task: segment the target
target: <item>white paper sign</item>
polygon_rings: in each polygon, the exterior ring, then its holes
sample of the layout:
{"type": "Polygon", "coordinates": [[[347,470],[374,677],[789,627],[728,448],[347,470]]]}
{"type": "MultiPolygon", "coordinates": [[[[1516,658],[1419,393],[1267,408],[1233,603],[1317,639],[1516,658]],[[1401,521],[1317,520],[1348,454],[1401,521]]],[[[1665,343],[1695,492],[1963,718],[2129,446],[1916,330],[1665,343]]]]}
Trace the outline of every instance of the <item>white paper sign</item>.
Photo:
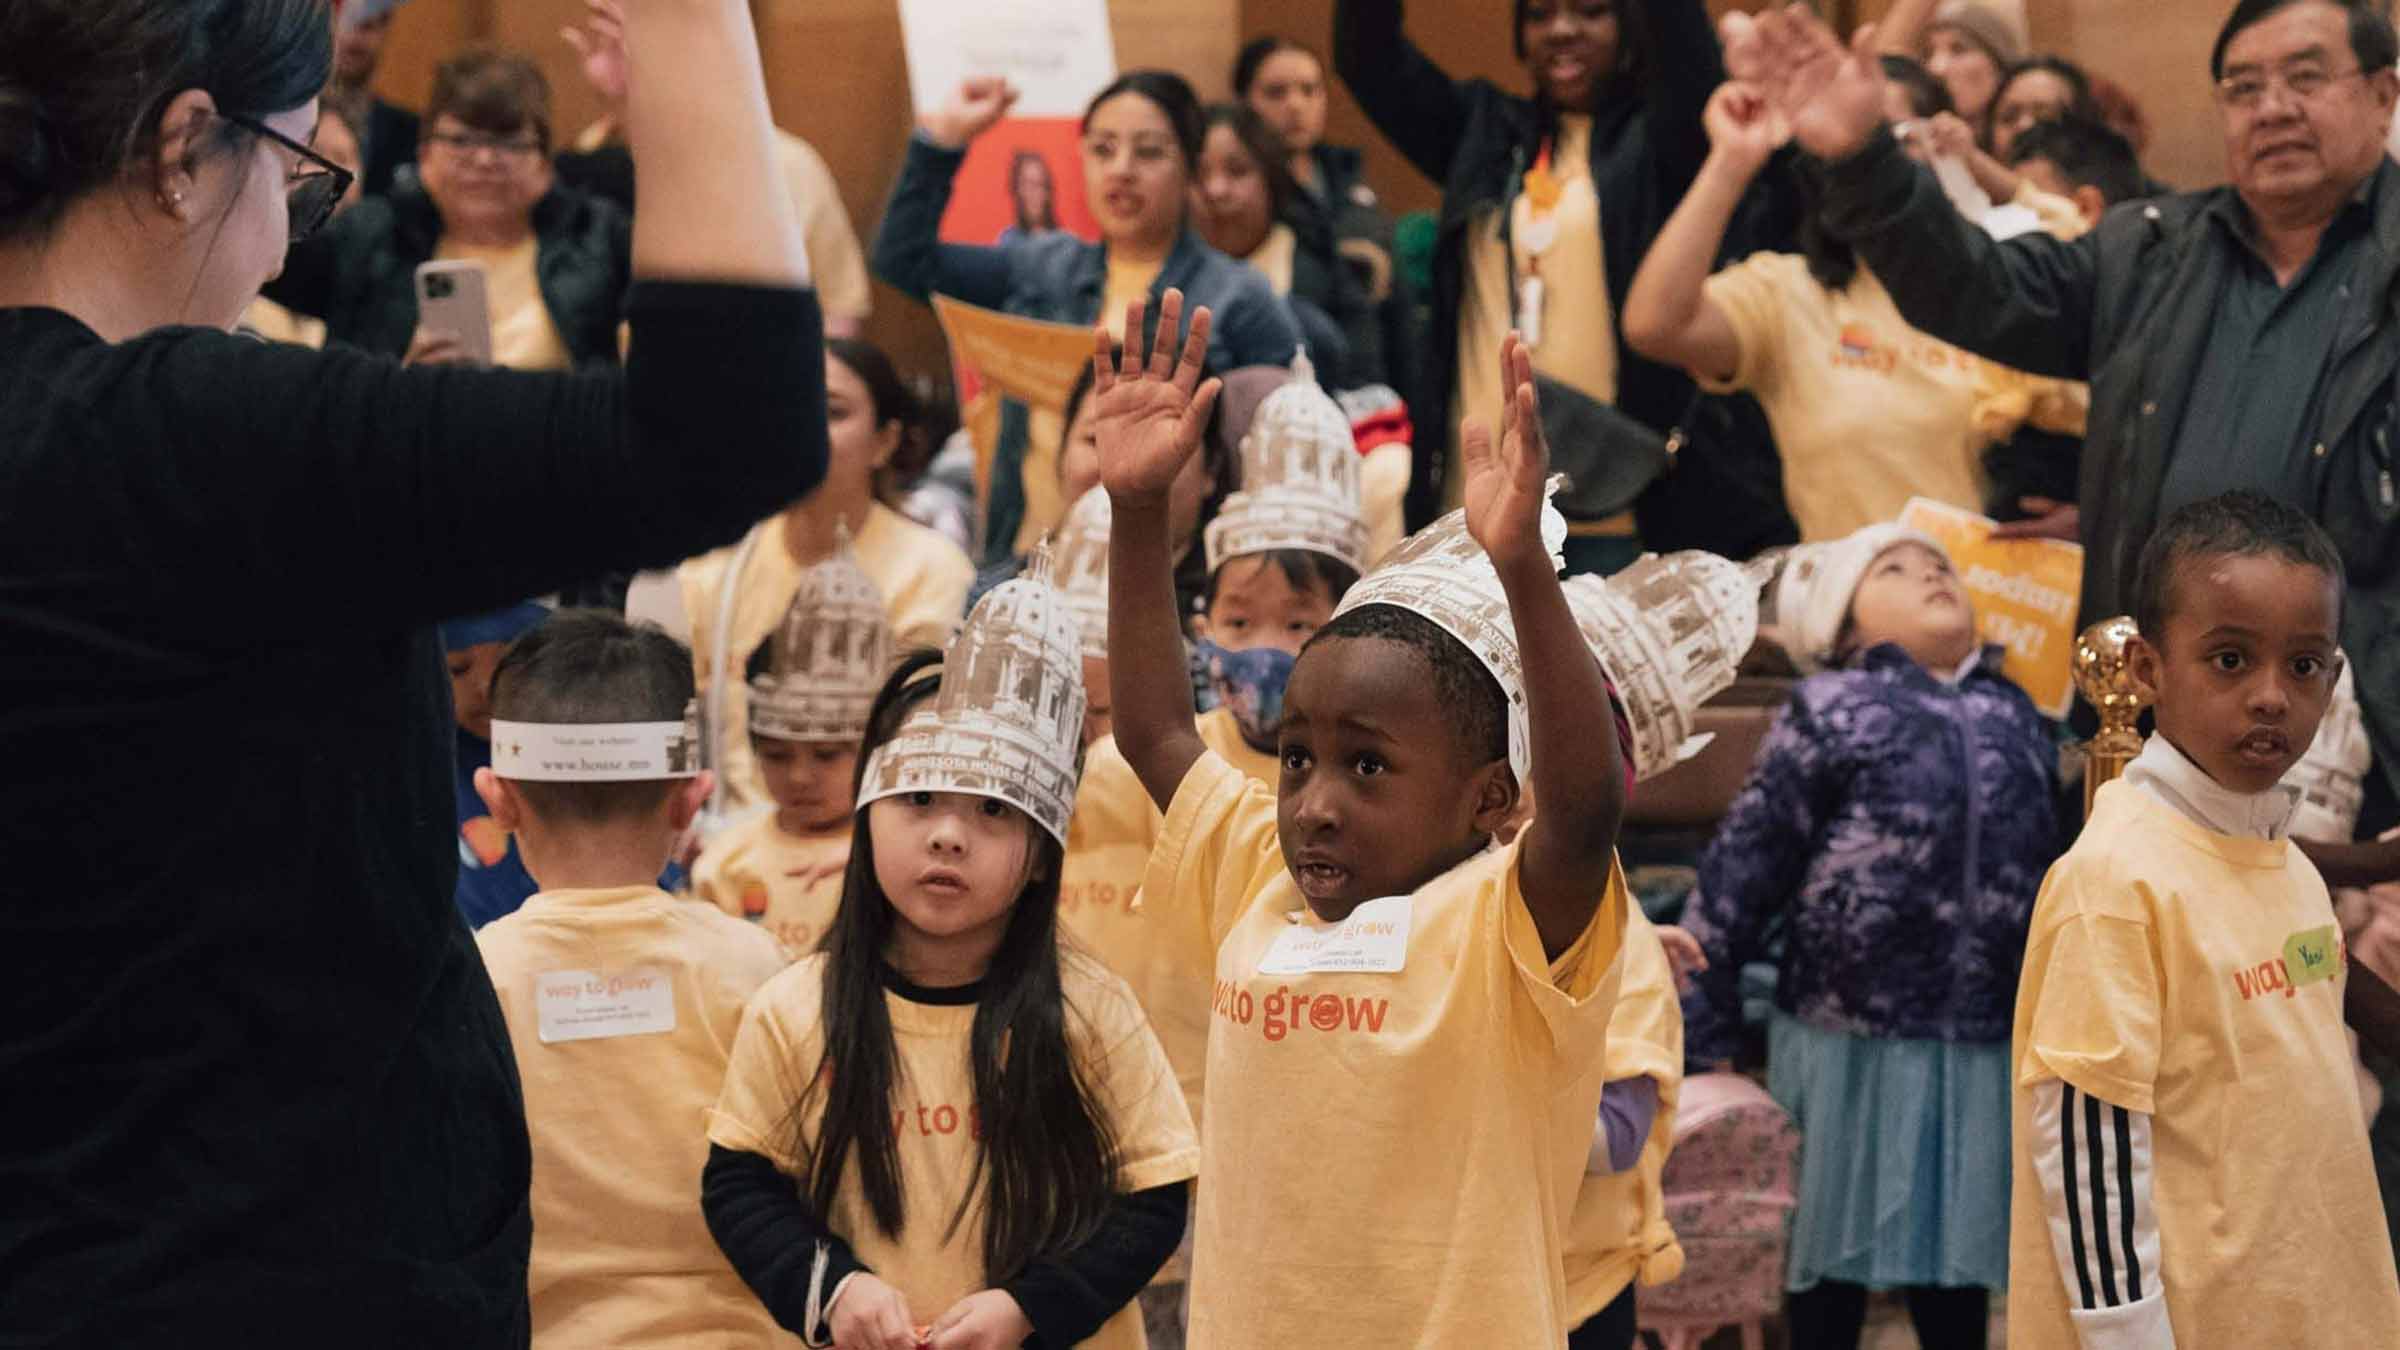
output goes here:
{"type": "Polygon", "coordinates": [[[641,967],[612,973],[578,970],[547,972],[534,976],[539,1039],[545,1044],[671,1032],[677,1027],[672,973],[658,967],[641,967]]]}
{"type": "Polygon", "coordinates": [[[1117,75],[1106,0],[900,0],[899,8],[915,112],[921,116],[946,105],[966,78],[1005,76],[1021,95],[1010,115],[1021,118],[1079,118],[1087,101],[1117,75]]]}
{"type": "Polygon", "coordinates": [[[1320,928],[1297,923],[1278,934],[1259,963],[1259,974],[1280,976],[1333,972],[1396,973],[1404,968],[1412,921],[1413,903],[1409,896],[1394,896],[1363,902],[1338,924],[1320,928]]]}

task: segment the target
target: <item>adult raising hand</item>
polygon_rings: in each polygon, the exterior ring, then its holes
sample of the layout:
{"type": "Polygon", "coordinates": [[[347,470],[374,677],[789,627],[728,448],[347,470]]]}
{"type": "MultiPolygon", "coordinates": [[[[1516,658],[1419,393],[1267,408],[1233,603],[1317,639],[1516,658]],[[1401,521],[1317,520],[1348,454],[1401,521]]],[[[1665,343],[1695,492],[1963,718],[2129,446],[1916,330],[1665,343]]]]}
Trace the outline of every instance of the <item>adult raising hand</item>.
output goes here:
{"type": "Polygon", "coordinates": [[[1883,82],[1873,24],[1862,26],[1847,46],[1805,6],[1797,3],[1755,15],[1728,13],[1720,27],[1728,75],[1758,92],[1804,150],[1825,161],[1847,157],[1862,148],[1883,120],[1883,82]]]}

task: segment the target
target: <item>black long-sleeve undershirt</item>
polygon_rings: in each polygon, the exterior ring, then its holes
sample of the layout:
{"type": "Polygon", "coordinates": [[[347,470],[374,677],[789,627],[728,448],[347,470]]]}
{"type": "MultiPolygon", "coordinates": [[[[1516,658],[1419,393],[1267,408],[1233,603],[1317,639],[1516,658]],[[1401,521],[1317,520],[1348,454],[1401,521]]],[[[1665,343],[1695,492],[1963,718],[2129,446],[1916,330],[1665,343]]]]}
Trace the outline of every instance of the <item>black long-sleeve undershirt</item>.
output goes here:
{"type": "MultiPolygon", "coordinates": [[[[771,1160],[752,1153],[713,1146],[702,1177],[702,1209],[713,1234],[735,1268],[782,1327],[820,1339],[827,1328],[804,1326],[813,1268],[820,1245],[828,1256],[822,1291],[828,1297],[847,1275],[867,1270],[846,1241],[833,1232],[771,1160]]],[[[1116,1312],[1134,1299],[1172,1254],[1181,1237],[1188,1207],[1188,1187],[1180,1182],[1118,1196],[1098,1230],[1074,1252],[1036,1263],[999,1287],[1014,1298],[1036,1331],[1028,1346],[1066,1348],[1090,1337],[1116,1312]]],[[[916,1308],[917,1315],[930,1318],[944,1310],[916,1308]]]]}

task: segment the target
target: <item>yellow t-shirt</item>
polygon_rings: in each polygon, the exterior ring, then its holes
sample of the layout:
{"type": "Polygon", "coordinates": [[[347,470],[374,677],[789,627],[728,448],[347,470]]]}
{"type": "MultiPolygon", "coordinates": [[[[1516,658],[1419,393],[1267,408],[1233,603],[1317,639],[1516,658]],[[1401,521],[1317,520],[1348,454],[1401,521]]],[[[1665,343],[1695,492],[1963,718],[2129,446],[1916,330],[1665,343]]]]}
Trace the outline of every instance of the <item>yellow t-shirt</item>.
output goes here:
{"type": "Polygon", "coordinates": [[[1403,1346],[1559,1346],[1570,1328],[1563,1277],[1564,1235],[1593,1134],[1629,899],[1614,865],[1590,928],[1556,962],[1549,961],[1518,887],[1518,847],[1492,850],[1340,926],[1384,971],[1318,970],[1342,948],[1311,915],[1278,849],[1275,793],[1209,753],[1192,767],[1171,805],[1143,887],[1146,906],[1201,918],[1217,943],[1207,1067],[1210,1106],[1204,1125],[1188,1343],[1196,1350],[1305,1345],[1321,1350],[1383,1350],[1403,1346]]]}
{"type": "Polygon", "coordinates": [[[1747,390],[1756,396],[1770,422],[1782,458],[1787,501],[1806,542],[1842,537],[1865,525],[1895,519],[1910,498],[1921,495],[1979,512],[1983,502],[1982,449],[2015,429],[2012,419],[1976,413],[2000,377],[1991,363],[1909,327],[1882,284],[1863,265],[1845,291],[1829,292],[1815,280],[1798,254],[1759,254],[1709,277],[1704,291],[1733,329],[1740,355],[1729,379],[1704,377],[1700,383],[1715,392],[1747,390]]]}
{"type": "Polygon", "coordinates": [[[1291,291],[1296,248],[1296,235],[1289,225],[1278,222],[1272,226],[1264,240],[1244,261],[1265,276],[1277,297],[1287,297],[1291,291]]]}
{"type": "Polygon", "coordinates": [[[538,240],[530,234],[519,244],[494,248],[470,245],[446,239],[436,249],[437,259],[478,262],[485,271],[494,365],[517,370],[564,371],[572,368],[574,362],[540,292],[537,267],[538,240]]]}
{"type": "Polygon", "coordinates": [[[614,889],[545,891],[475,934],[508,1026],[523,1089],[532,1153],[531,1205],[535,1230],[528,1280],[534,1344],[560,1346],[795,1345],[736,1274],[705,1227],[698,1182],[707,1154],[705,1115],[718,1095],[749,998],[784,966],[771,941],[755,928],[647,885],[614,889]],[[560,1033],[606,1024],[590,1004],[615,1005],[619,1035],[557,1040],[560,1033]],[[590,982],[650,980],[649,998],[591,991],[590,982]],[[565,1000],[542,991],[578,990],[565,1000]]]}
{"type": "Polygon", "coordinates": [[[691,872],[694,895],[729,915],[756,923],[773,938],[787,961],[796,961],[814,952],[827,936],[839,906],[853,835],[848,827],[816,836],[795,836],[778,827],[772,807],[754,813],[710,840],[691,872]]]}
{"type": "Polygon", "coordinates": [[[775,138],[777,164],[800,217],[811,282],[825,315],[865,321],[872,309],[871,288],[864,256],[831,171],[819,153],[804,140],[778,129],[775,138]]]}
{"type": "MultiPolygon", "coordinates": [[[[969,1045],[975,1006],[932,1006],[886,994],[898,1061],[893,1100],[905,1219],[900,1236],[886,1236],[875,1224],[854,1170],[843,1179],[828,1226],[850,1243],[860,1261],[904,1296],[916,1325],[930,1324],[961,1298],[991,1286],[982,1262],[983,1202],[979,1195],[953,1233],[948,1229],[977,1158],[976,1113],[969,1045]]],[[[1060,959],[1070,1037],[1109,1119],[1120,1154],[1117,1189],[1129,1193],[1190,1180],[1200,1157],[1194,1130],[1164,1056],[1128,988],[1088,957],[1062,949],[1060,959]]],[[[824,953],[790,967],[757,994],[708,1125],[708,1139],[723,1147],[760,1154],[797,1179],[806,1172],[786,1122],[805,1085],[818,1072],[822,1050],[824,953]]],[[[1137,1350],[1145,1344],[1139,1304],[1130,1302],[1081,1345],[1137,1350]]],[[[804,1124],[813,1136],[820,1119],[804,1124]]]]}
{"type": "MultiPolygon", "coordinates": [[[[1142,1003],[1174,1069],[1195,1121],[1204,1124],[1203,1093],[1210,996],[1216,946],[1204,921],[1188,910],[1141,904],[1138,888],[1165,819],[1110,736],[1088,750],[1062,869],[1060,921],[1071,937],[1127,982],[1142,1003]]],[[[1249,777],[1272,788],[1279,779],[1276,757],[1247,746],[1230,711],[1219,707],[1197,719],[1203,743],[1249,777]]]]}
{"type": "Polygon", "coordinates": [[[1361,464],[1361,517],[1368,526],[1367,566],[1369,570],[1405,538],[1404,500],[1413,475],[1413,452],[1407,444],[1394,443],[1377,446],[1363,457],[1361,464]]]}
{"type": "Polygon", "coordinates": [[[1662,1175],[1672,1145],[1683,1070],[1683,1021],[1672,972],[1656,930],[1637,905],[1628,909],[1621,988],[1608,1028],[1604,1080],[1649,1077],[1658,1084],[1658,1110],[1635,1166],[1623,1173],[1584,1176],[1573,1209],[1566,1247],[1566,1277],[1571,1323],[1579,1325],[1611,1304],[1639,1275],[1644,1286],[1659,1284],[1680,1274],[1684,1258],[1663,1210],[1662,1175]]]}
{"type": "Polygon", "coordinates": [[[2056,1078],[2107,1102],[2152,1115],[2152,1187],[2168,1313],[2179,1345],[2391,1346],[2400,1335],[2400,1287],[2362,1119],[2342,1013],[2348,957],[2323,880],[2290,843],[2214,834],[2132,784],[2104,786],[2079,841],[2047,875],[2031,922],[2014,1023],[2014,1164],[2008,1313],[2012,1345],[2073,1346],[2076,1342],[2040,1185],[2030,1157],[2030,1085],[2056,1078]]]}
{"type": "MultiPolygon", "coordinates": [[[[950,539],[874,502],[852,540],[859,567],[875,584],[889,611],[896,651],[944,645],[961,620],[975,568],[950,539]]],[[[759,537],[739,581],[732,625],[733,639],[717,767],[730,801],[738,807],[768,802],[748,746],[746,664],[752,652],[783,622],[805,566],[791,554],[780,514],[756,525],[751,534],[759,537]]],[[[741,543],[683,562],[678,571],[701,693],[706,696],[712,676],[721,589],[741,543]]]]}
{"type": "MultiPolygon", "coordinates": [[[[1537,262],[1546,294],[1533,361],[1535,368],[1600,402],[1616,402],[1619,363],[1613,306],[1606,273],[1597,194],[1588,169],[1593,120],[1587,115],[1563,115],[1551,164],[1563,190],[1555,211],[1557,236],[1537,262]]],[[[1450,462],[1444,485],[1445,510],[1459,506],[1464,483],[1455,424],[1471,414],[1492,426],[1504,402],[1497,362],[1504,339],[1516,324],[1517,298],[1509,285],[1509,244],[1503,241],[1501,208],[1512,210],[1518,280],[1531,276],[1536,262],[1526,246],[1532,208],[1521,193],[1512,207],[1485,209],[1470,224],[1461,304],[1450,462]]]]}

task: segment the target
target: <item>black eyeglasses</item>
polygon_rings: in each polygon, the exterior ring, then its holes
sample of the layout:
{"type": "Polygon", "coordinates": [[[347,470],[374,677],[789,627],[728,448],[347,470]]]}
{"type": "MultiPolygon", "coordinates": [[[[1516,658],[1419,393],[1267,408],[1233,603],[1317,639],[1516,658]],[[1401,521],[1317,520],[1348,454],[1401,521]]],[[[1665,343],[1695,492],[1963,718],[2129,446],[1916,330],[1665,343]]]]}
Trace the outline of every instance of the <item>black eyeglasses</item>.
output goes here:
{"type": "Polygon", "coordinates": [[[257,119],[227,114],[226,121],[265,137],[294,152],[311,169],[296,169],[287,184],[290,240],[294,244],[316,233],[328,221],[353,182],[354,174],[309,146],[279,132],[257,119]]]}

